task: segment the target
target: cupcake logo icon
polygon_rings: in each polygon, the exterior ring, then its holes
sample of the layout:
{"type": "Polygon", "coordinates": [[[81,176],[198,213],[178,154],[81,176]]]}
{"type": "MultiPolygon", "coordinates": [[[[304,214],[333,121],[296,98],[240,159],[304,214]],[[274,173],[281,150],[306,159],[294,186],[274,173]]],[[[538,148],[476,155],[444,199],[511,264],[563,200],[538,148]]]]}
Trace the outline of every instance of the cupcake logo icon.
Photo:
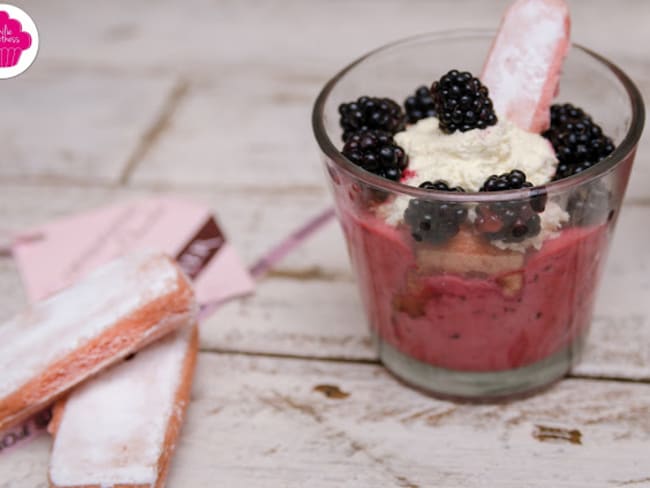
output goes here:
{"type": "Polygon", "coordinates": [[[35,24],[29,15],[20,8],[6,4],[0,4],[0,79],[12,78],[22,73],[34,62],[38,49],[38,34],[35,24]]]}

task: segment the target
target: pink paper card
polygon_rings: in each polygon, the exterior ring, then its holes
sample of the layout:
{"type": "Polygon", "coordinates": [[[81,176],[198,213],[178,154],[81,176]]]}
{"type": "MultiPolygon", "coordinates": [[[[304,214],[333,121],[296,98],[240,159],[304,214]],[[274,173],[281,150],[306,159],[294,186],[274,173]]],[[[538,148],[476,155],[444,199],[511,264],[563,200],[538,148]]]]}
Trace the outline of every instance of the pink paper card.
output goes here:
{"type": "Polygon", "coordinates": [[[176,258],[181,266],[194,281],[198,302],[203,305],[220,302],[232,297],[250,293],[253,288],[253,280],[235,250],[226,240],[216,220],[208,208],[187,200],[171,197],[155,197],[101,208],[51,221],[28,232],[42,236],[39,240],[19,241],[13,246],[13,254],[18,264],[29,300],[38,301],[76,281],[91,270],[122,254],[143,248],[162,251],[176,258]]]}

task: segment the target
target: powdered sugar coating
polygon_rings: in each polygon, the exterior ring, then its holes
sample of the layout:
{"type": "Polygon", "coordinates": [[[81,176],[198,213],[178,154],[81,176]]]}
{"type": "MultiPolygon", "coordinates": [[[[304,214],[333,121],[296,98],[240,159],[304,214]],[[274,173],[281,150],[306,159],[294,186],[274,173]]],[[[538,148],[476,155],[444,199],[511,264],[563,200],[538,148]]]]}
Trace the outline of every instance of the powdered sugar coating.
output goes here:
{"type": "Polygon", "coordinates": [[[182,407],[176,404],[176,395],[183,378],[183,364],[191,346],[192,327],[185,327],[137,353],[134,358],[115,367],[76,389],[68,399],[56,435],[50,462],[50,481],[57,486],[108,486],[122,485],[155,486],[159,475],[158,463],[165,447],[165,438],[170,417],[182,414],[182,407]]]}
{"type": "Polygon", "coordinates": [[[489,88],[494,107],[499,116],[504,116],[523,129],[538,133],[548,128],[550,118],[549,108],[558,86],[561,68],[569,48],[569,37],[570,25],[569,10],[565,0],[518,0],[507,11],[488,57],[480,80],[489,88]]]}
{"type": "Polygon", "coordinates": [[[15,391],[30,380],[45,372],[50,364],[63,358],[97,336],[120,320],[128,316],[141,307],[178,289],[180,272],[176,265],[164,255],[147,252],[140,252],[114,261],[93,272],[79,283],[59,293],[16,316],[0,326],[0,399],[15,391]]]}

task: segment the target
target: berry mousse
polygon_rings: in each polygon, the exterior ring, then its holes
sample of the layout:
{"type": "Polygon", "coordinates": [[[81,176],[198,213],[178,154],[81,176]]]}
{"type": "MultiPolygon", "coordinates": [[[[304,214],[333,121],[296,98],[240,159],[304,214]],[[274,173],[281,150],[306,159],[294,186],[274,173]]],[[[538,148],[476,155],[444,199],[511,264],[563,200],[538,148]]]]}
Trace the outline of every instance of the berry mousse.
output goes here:
{"type": "Polygon", "coordinates": [[[609,192],[605,186],[592,185],[566,196],[547,190],[548,185],[595,166],[614,151],[614,143],[585,110],[569,103],[555,104],[562,64],[569,48],[569,15],[564,0],[517,0],[507,12],[479,77],[453,66],[431,66],[431,80],[424,79],[412,93],[405,93],[403,106],[381,94],[358,94],[358,99],[339,105],[344,155],[352,164],[383,178],[424,191],[418,198],[387,191],[382,198],[358,198],[353,211],[338,209],[374,335],[403,356],[439,370],[482,373],[500,372],[529,367],[579,347],[590,324],[598,277],[606,250],[609,192]]]}

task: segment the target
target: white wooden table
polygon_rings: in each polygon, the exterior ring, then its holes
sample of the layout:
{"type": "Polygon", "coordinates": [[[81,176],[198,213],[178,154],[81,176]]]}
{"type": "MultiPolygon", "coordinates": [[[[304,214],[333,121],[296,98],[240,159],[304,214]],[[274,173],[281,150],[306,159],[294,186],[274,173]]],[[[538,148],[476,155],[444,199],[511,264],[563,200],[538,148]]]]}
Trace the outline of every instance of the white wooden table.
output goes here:
{"type": "MultiPolygon", "coordinates": [[[[401,386],[381,368],[370,345],[340,231],[334,222],[296,251],[258,285],[257,295],[228,305],[202,326],[202,346],[191,406],[169,477],[168,487],[360,486],[445,487],[650,487],[650,207],[650,136],[643,139],[606,273],[586,357],[570,377],[538,396],[509,404],[474,406],[436,400],[401,386]],[[327,397],[317,385],[335,385],[345,394],[327,397]],[[548,439],[548,429],[563,429],[562,439],[548,439]]],[[[414,33],[461,27],[495,27],[507,0],[276,1],[188,0],[85,2],[32,0],[15,3],[30,12],[41,32],[41,52],[33,67],[19,78],[0,82],[0,220],[2,229],[17,230],[67,213],[134,196],[164,192],[191,196],[213,206],[229,236],[250,263],[301,222],[330,204],[310,126],[311,104],[323,82],[348,61],[379,44],[414,33]]],[[[574,39],[605,54],[627,70],[650,101],[650,2],[643,0],[572,0],[574,39]]],[[[0,488],[45,487],[50,438],[43,436],[27,445],[0,455],[0,488]]],[[[26,303],[15,265],[9,258],[0,258],[0,320],[12,314],[26,303]]]]}

